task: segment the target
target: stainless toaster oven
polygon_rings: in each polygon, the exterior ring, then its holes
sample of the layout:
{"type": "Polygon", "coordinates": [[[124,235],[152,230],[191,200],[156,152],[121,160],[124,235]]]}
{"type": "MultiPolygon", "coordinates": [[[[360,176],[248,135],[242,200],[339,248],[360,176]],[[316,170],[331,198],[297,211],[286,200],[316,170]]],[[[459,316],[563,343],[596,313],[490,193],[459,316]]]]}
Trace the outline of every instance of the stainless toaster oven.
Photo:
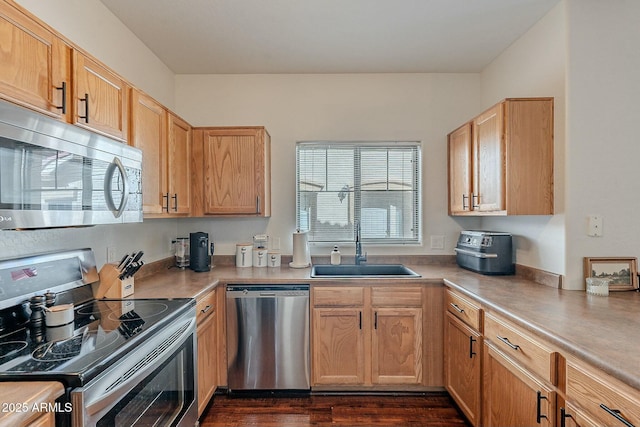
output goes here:
{"type": "Polygon", "coordinates": [[[485,231],[470,231],[466,230],[461,232],[455,250],[457,263],[460,267],[480,273],[488,275],[509,275],[515,273],[515,266],[513,258],[512,239],[512,235],[508,233],[485,231]]]}

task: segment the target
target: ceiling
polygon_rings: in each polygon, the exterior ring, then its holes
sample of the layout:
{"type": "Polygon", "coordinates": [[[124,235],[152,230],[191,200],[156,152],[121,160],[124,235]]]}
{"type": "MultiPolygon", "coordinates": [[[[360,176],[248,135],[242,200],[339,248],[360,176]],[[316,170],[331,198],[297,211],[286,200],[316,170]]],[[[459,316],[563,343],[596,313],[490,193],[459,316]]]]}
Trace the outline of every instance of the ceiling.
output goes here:
{"type": "Polygon", "coordinates": [[[135,0],[100,0],[176,74],[329,73],[384,73],[479,72],[547,13],[560,0],[135,0]]]}

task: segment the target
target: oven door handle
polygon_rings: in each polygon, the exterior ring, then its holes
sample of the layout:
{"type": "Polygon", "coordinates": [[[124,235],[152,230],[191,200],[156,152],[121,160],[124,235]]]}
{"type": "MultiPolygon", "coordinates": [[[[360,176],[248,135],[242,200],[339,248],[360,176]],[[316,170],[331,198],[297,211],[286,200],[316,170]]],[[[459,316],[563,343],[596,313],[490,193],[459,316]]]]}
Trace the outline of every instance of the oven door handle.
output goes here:
{"type": "Polygon", "coordinates": [[[170,337],[161,334],[140,345],[135,351],[136,354],[145,354],[145,357],[137,357],[132,362],[125,357],[115,364],[115,368],[109,369],[85,386],[71,391],[73,408],[80,408],[74,415],[74,425],[86,425],[96,421],[106,414],[121,399],[137,386],[143,378],[174,355],[176,351],[187,341],[189,336],[195,335],[195,318],[190,318],[188,322],[178,322],[182,325],[174,330],[170,337]]]}
{"type": "Polygon", "coordinates": [[[488,253],[474,252],[474,251],[457,248],[453,248],[455,252],[467,255],[469,255],[476,258],[498,258],[498,254],[492,253],[488,253]]]}

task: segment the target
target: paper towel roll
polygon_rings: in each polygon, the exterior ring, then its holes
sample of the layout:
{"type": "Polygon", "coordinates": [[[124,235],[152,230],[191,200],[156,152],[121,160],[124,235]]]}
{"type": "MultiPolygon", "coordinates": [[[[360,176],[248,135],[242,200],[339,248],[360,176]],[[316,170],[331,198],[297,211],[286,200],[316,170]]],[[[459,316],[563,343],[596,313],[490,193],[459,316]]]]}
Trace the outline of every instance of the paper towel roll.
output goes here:
{"type": "Polygon", "coordinates": [[[298,230],[293,235],[293,260],[289,265],[293,268],[305,268],[310,266],[311,262],[309,249],[307,231],[302,232],[298,230]]]}

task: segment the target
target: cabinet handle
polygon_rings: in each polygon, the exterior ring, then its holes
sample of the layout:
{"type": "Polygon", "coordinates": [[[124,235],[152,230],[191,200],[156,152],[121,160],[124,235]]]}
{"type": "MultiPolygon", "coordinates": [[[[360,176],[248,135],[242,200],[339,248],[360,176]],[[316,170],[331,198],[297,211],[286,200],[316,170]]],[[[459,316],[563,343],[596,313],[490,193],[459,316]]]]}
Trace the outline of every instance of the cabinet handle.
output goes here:
{"type": "Polygon", "coordinates": [[[549,418],[545,415],[541,414],[541,400],[548,400],[547,396],[543,396],[541,392],[537,390],[537,403],[536,420],[539,425],[541,423],[541,419],[547,419],[549,418]]]}
{"type": "Polygon", "coordinates": [[[256,210],[257,214],[261,214],[261,200],[260,196],[256,196],[256,210]]]}
{"type": "Polygon", "coordinates": [[[164,207],[163,205],[162,210],[166,210],[167,213],[169,213],[169,193],[166,193],[162,195],[163,200],[166,200],[166,203],[163,203],[164,207]]]}
{"type": "Polygon", "coordinates": [[[473,345],[477,340],[472,337],[474,336],[470,336],[469,339],[470,339],[469,346],[469,355],[470,359],[473,359],[473,356],[477,354],[473,351],[473,345]]]}
{"type": "Polygon", "coordinates": [[[501,341],[508,345],[510,347],[515,350],[519,350],[520,348],[520,346],[519,345],[515,345],[510,342],[508,338],[504,337],[502,337],[498,335],[497,338],[501,341]]]}
{"type": "Polygon", "coordinates": [[[362,330],[362,313],[360,310],[359,315],[359,329],[362,330]]]}
{"type": "Polygon", "coordinates": [[[566,427],[566,418],[573,418],[571,414],[567,414],[566,411],[566,410],[563,406],[560,410],[560,427],[566,427]]]}
{"type": "Polygon", "coordinates": [[[634,425],[627,420],[621,415],[621,411],[616,409],[612,409],[608,408],[605,404],[601,403],[599,408],[601,408],[614,417],[619,421],[628,427],[634,427],[634,425]]]}
{"type": "Polygon", "coordinates": [[[67,94],[66,87],[66,82],[62,82],[61,87],[55,87],[56,90],[58,90],[62,91],[62,106],[58,106],[54,107],[60,110],[61,110],[62,114],[66,114],[66,92],[67,94]]]}
{"type": "Polygon", "coordinates": [[[85,97],[79,99],[80,101],[85,103],[85,115],[83,116],[79,116],[80,119],[84,119],[86,124],[90,123],[89,122],[89,108],[88,97],[88,93],[85,93],[85,97]]]}
{"type": "Polygon", "coordinates": [[[207,305],[204,309],[201,309],[201,312],[204,314],[208,312],[212,307],[211,305],[207,305]]]}
{"type": "Polygon", "coordinates": [[[374,329],[378,330],[377,329],[377,326],[378,316],[377,312],[378,311],[374,312],[374,329]]]}
{"type": "Polygon", "coordinates": [[[473,208],[477,208],[481,207],[479,205],[480,196],[472,193],[471,195],[472,201],[472,206],[473,208]],[[478,204],[476,204],[476,199],[478,202],[478,204]]]}
{"type": "Polygon", "coordinates": [[[466,200],[470,197],[464,194],[462,196],[462,208],[463,210],[467,210],[469,207],[470,206],[466,204],[466,200]]]}
{"type": "Polygon", "coordinates": [[[450,304],[454,309],[460,313],[464,313],[464,309],[460,308],[457,304],[453,303],[450,303],[450,304]]]}
{"type": "Polygon", "coordinates": [[[173,200],[174,198],[174,208],[173,208],[176,213],[178,210],[178,197],[177,193],[173,193],[175,194],[172,197],[173,200]]]}

